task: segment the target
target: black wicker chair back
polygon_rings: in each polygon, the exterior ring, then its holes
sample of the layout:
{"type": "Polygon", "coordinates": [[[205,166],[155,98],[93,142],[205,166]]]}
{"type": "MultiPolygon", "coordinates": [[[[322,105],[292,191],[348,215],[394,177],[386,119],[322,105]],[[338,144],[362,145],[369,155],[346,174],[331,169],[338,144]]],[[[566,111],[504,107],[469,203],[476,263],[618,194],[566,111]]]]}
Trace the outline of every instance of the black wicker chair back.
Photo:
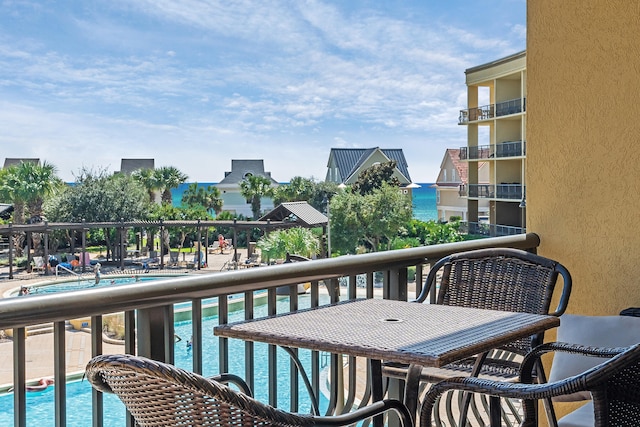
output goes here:
{"type": "MultiPolygon", "coordinates": [[[[449,305],[538,314],[550,314],[559,317],[566,309],[571,291],[572,283],[570,274],[566,268],[556,261],[520,250],[505,248],[497,248],[472,251],[454,254],[440,260],[431,268],[422,292],[416,301],[424,303],[429,293],[434,303],[449,305]],[[563,287],[558,306],[551,312],[550,307],[558,276],[563,278],[563,287]]],[[[503,349],[523,355],[542,342],[542,336],[537,336],[533,341],[526,339],[511,343],[503,349]]]]}

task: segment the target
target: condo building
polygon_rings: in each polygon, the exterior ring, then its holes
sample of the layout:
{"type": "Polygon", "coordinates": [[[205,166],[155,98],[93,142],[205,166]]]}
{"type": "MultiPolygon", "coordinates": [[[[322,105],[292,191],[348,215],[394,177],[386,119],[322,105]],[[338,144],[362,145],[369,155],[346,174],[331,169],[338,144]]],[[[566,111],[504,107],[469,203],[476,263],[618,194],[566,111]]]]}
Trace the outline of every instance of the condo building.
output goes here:
{"type": "Polygon", "coordinates": [[[460,111],[459,124],[467,127],[467,146],[460,149],[460,160],[468,164],[468,183],[464,190],[467,203],[469,233],[498,236],[522,233],[526,231],[526,184],[525,180],[526,162],[526,53],[523,51],[501,59],[465,70],[467,90],[467,108],[460,111]],[[488,166],[488,184],[482,175],[481,170],[488,166]],[[488,200],[489,205],[487,222],[485,204],[488,200]]]}

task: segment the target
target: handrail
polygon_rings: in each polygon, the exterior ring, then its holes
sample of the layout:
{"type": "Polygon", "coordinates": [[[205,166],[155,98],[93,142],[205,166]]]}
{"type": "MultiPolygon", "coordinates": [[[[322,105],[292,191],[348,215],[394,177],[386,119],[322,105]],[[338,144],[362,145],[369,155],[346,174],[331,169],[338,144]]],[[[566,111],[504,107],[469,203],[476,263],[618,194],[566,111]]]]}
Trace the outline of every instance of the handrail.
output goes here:
{"type": "MultiPolygon", "coordinates": [[[[55,425],[67,426],[67,410],[76,411],[77,407],[67,408],[66,389],[66,347],[65,320],[90,317],[91,329],[91,354],[102,354],[102,314],[124,312],[124,351],[171,363],[175,355],[174,330],[174,303],[186,301],[191,303],[192,355],[194,372],[203,373],[203,351],[204,299],[216,297],[217,323],[228,323],[232,303],[226,296],[243,292],[245,297],[232,305],[242,304],[245,320],[255,316],[253,291],[267,289],[265,314],[275,314],[280,303],[276,295],[278,286],[291,285],[288,298],[289,311],[298,311],[297,283],[312,282],[306,304],[312,307],[320,305],[320,280],[324,282],[331,302],[362,297],[357,291],[359,275],[366,272],[366,298],[374,298],[374,273],[383,273],[382,298],[408,300],[409,296],[407,267],[416,266],[415,293],[420,292],[423,276],[423,265],[453,253],[481,248],[506,247],[533,250],[539,246],[540,240],[536,234],[531,233],[359,255],[340,257],[220,273],[202,274],[156,281],[141,281],[134,284],[14,298],[0,300],[0,329],[13,331],[13,347],[14,427],[25,427],[27,423],[26,386],[26,327],[34,324],[52,322],[54,326],[53,346],[55,389],[55,425]],[[347,278],[346,294],[342,295],[340,280],[347,278]]],[[[278,406],[277,351],[270,347],[265,360],[263,354],[261,361],[269,366],[267,395],[270,405],[278,406]]],[[[245,358],[244,377],[251,388],[255,389],[255,374],[256,356],[252,342],[244,342],[245,358]]],[[[225,338],[218,338],[217,372],[230,372],[230,346],[225,338]]],[[[288,386],[290,412],[298,412],[300,402],[298,376],[293,365],[288,386]]],[[[320,390],[320,353],[313,352],[309,356],[311,386],[317,396],[320,390]]],[[[102,396],[94,393],[91,409],[94,426],[102,426],[104,418],[102,396]]],[[[329,403],[330,412],[340,411],[343,406],[354,403],[356,388],[350,388],[344,402],[340,403],[332,397],[329,403]]],[[[336,382],[342,367],[337,364],[337,355],[331,355],[330,377],[336,382]]],[[[349,359],[348,377],[353,385],[357,382],[355,360],[349,359]]],[[[370,398],[365,392],[364,401],[370,398]]]]}
{"type": "Polygon", "coordinates": [[[24,298],[0,299],[0,329],[21,328],[35,324],[159,306],[172,304],[199,298],[207,298],[220,295],[245,292],[311,281],[412,266],[431,261],[456,252],[491,247],[508,247],[524,249],[536,248],[540,242],[539,236],[533,233],[460,242],[317,260],[312,262],[283,264],[268,267],[199,275],[153,282],[139,282],[134,284],[74,291],[48,295],[34,295],[24,298]]]}
{"type": "Polygon", "coordinates": [[[81,275],[71,270],[66,267],[59,264],[57,265],[56,266],[56,276],[57,278],[60,269],[64,270],[80,278],[82,277],[81,275]]]}

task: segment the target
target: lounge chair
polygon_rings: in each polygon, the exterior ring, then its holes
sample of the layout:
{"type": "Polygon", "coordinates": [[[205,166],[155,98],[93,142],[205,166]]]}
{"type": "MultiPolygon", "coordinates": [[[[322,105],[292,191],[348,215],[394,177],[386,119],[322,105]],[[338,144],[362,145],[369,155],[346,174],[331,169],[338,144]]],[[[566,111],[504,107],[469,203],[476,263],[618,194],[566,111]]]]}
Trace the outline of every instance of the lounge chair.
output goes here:
{"type": "Polygon", "coordinates": [[[105,355],[95,357],[87,364],[86,377],[94,388],[102,392],[114,393],[121,399],[140,427],[161,426],[240,426],[244,427],[259,426],[343,426],[355,424],[370,417],[383,414],[389,411],[395,411],[404,426],[412,426],[410,413],[401,402],[394,400],[383,400],[350,413],[336,416],[318,416],[289,413],[272,407],[251,398],[248,386],[237,376],[225,374],[209,379],[168,364],[130,355],[105,355]],[[242,392],[238,392],[223,384],[225,382],[234,383],[242,392]]]}
{"type": "Polygon", "coordinates": [[[32,260],[33,264],[32,267],[32,271],[45,271],[48,265],[44,262],[44,258],[41,256],[34,256],[32,260]]]}
{"type": "Polygon", "coordinates": [[[179,262],[179,251],[170,251],[169,255],[169,259],[168,266],[177,266],[179,262]]]}

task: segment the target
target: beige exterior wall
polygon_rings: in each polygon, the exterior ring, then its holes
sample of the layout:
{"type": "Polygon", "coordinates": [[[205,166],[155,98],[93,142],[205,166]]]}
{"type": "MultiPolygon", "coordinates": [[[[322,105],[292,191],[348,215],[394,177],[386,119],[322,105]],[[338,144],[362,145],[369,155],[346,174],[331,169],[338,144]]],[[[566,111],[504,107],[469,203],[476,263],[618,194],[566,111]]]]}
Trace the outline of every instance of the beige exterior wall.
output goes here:
{"type": "Polygon", "coordinates": [[[640,307],[640,233],[636,224],[640,207],[640,81],[640,3],[633,1],[534,0],[528,2],[527,47],[527,135],[530,142],[527,146],[527,229],[541,236],[540,254],[558,260],[567,266],[575,283],[567,312],[597,315],[617,314],[621,309],[632,306],[640,307]]]}

